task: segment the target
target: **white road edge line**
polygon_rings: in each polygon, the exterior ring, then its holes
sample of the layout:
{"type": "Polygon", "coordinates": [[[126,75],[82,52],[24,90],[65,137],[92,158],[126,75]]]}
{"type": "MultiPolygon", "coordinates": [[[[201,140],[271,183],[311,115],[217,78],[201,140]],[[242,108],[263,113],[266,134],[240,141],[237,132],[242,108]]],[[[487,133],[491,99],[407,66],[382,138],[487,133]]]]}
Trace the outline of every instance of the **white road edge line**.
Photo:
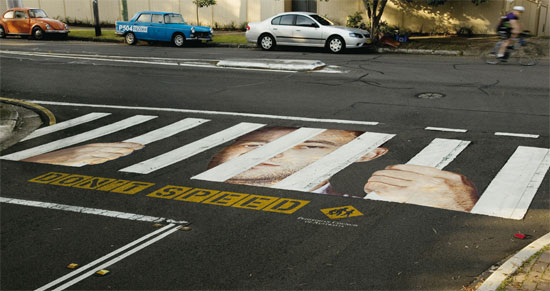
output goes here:
{"type": "Polygon", "coordinates": [[[539,138],[539,135],[531,134],[525,134],[511,133],[499,132],[495,132],[494,135],[499,136],[509,136],[516,137],[533,138],[539,138]]]}
{"type": "Polygon", "coordinates": [[[426,127],[425,130],[439,131],[452,132],[457,132],[464,133],[468,131],[465,129],[456,129],[450,128],[432,127],[426,127]]]}
{"type": "MultiPolygon", "coordinates": [[[[93,269],[70,281],[54,289],[54,291],[63,290],[83,280],[98,271],[112,265],[121,260],[139,251],[152,244],[177,231],[178,231],[178,227],[171,229],[139,246],[127,252],[120,255],[109,261],[98,266],[93,269]]],[[[171,224],[164,227],[164,228],[168,228],[168,226],[175,226],[171,224]]]]}
{"type": "Polygon", "coordinates": [[[161,217],[157,217],[137,214],[124,212],[113,211],[95,208],[90,208],[78,206],[45,202],[2,197],[0,197],[0,203],[5,203],[26,206],[57,210],[68,211],[72,212],[96,215],[129,220],[138,221],[157,223],[163,223],[161,222],[180,224],[187,224],[187,221],[178,221],[161,217]]]}
{"type": "MultiPolygon", "coordinates": [[[[138,244],[146,240],[163,232],[170,234],[174,231],[178,230],[175,224],[169,224],[165,226],[132,242],[112,252],[89,263],[47,284],[35,290],[36,291],[41,291],[45,290],[81,273],[91,268],[99,263],[108,259],[138,244]],[[171,232],[164,232],[171,228],[171,232]]],[[[98,269],[102,269],[104,267],[95,267],[92,271],[88,272],[80,276],[76,279],[83,277],[83,276],[87,277],[90,272],[93,273],[97,272],[98,269]]],[[[151,241],[148,242],[127,253],[133,253],[139,250],[138,248],[142,248],[149,245],[151,241]]],[[[75,279],[55,289],[56,290],[62,290],[63,287],[72,282],[76,280],[75,279]]],[[[158,239],[159,237],[163,238],[165,236],[158,236],[154,239],[158,239]]],[[[122,258],[125,254],[117,257],[118,258],[122,258]]]]}
{"type": "Polygon", "coordinates": [[[159,111],[200,114],[215,115],[222,115],[233,116],[275,119],[312,122],[333,123],[344,124],[367,125],[378,125],[380,122],[360,121],[333,119],[312,118],[289,116],[282,116],[265,114],[243,113],[219,111],[199,110],[183,109],[171,108],[130,106],[108,105],[94,104],[74,103],[49,101],[33,100],[24,100],[33,103],[46,105],[87,107],[98,108],[125,109],[136,110],[159,111]]]}
{"type": "Polygon", "coordinates": [[[500,287],[500,285],[507,277],[511,275],[529,258],[540,250],[546,245],[550,244],[550,233],[547,233],[521,250],[515,255],[509,259],[503,264],[493,273],[491,274],[477,290],[478,291],[493,291],[500,287]]]}

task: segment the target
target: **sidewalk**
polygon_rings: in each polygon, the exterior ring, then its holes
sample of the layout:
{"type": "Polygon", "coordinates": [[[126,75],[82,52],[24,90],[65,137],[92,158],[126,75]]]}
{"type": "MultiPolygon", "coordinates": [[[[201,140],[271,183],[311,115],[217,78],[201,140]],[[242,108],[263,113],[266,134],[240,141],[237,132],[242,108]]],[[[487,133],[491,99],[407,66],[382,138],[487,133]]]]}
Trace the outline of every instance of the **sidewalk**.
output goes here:
{"type": "Polygon", "coordinates": [[[473,282],[471,287],[466,287],[462,290],[492,291],[495,290],[518,291],[550,290],[550,232],[525,247],[516,254],[507,260],[497,270],[488,270],[493,273],[483,281],[473,282]]]}

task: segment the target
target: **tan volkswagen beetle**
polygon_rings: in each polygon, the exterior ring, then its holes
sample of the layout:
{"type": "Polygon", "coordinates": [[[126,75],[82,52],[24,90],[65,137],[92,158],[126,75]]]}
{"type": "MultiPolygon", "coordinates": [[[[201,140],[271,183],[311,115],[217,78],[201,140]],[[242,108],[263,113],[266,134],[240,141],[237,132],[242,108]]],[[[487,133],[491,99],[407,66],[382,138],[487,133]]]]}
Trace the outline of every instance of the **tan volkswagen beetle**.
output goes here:
{"type": "Polygon", "coordinates": [[[42,9],[28,8],[13,8],[6,11],[0,18],[0,37],[4,37],[8,35],[31,36],[35,39],[39,40],[44,38],[46,34],[58,34],[63,37],[67,36],[69,32],[69,28],[68,25],[60,21],[54,19],[48,18],[47,14],[42,9]]]}

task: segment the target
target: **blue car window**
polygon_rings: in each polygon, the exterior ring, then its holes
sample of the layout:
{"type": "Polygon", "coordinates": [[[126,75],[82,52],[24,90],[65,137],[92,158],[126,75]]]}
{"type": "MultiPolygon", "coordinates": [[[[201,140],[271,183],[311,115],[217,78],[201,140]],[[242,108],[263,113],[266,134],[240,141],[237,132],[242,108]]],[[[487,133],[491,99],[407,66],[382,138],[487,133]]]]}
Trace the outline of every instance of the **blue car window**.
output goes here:
{"type": "Polygon", "coordinates": [[[163,21],[163,15],[159,14],[153,14],[152,17],[152,21],[150,22],[155,23],[161,23],[162,25],[163,21]]]}
{"type": "Polygon", "coordinates": [[[135,22],[143,22],[141,23],[151,22],[151,14],[141,14],[136,20],[135,22]]]}

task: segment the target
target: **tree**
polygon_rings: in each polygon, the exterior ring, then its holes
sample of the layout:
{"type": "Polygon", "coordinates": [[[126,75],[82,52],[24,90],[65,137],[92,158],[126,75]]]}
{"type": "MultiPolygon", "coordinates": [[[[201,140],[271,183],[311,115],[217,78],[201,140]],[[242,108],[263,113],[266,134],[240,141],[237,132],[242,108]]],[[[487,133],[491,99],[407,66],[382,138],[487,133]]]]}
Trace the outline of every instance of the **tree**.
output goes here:
{"type": "MultiPolygon", "coordinates": [[[[363,3],[370,21],[368,27],[370,31],[372,36],[378,35],[380,21],[384,11],[386,5],[389,0],[363,0],[363,3]]],[[[448,0],[401,0],[407,3],[423,2],[428,5],[432,6],[436,6],[444,4],[448,0]]],[[[489,1],[487,0],[470,0],[476,5],[489,1]]]]}
{"type": "Polygon", "coordinates": [[[196,15],[197,25],[199,25],[200,24],[199,19],[199,8],[208,7],[216,4],[216,0],[193,0],[193,2],[196,6],[196,15]]]}

